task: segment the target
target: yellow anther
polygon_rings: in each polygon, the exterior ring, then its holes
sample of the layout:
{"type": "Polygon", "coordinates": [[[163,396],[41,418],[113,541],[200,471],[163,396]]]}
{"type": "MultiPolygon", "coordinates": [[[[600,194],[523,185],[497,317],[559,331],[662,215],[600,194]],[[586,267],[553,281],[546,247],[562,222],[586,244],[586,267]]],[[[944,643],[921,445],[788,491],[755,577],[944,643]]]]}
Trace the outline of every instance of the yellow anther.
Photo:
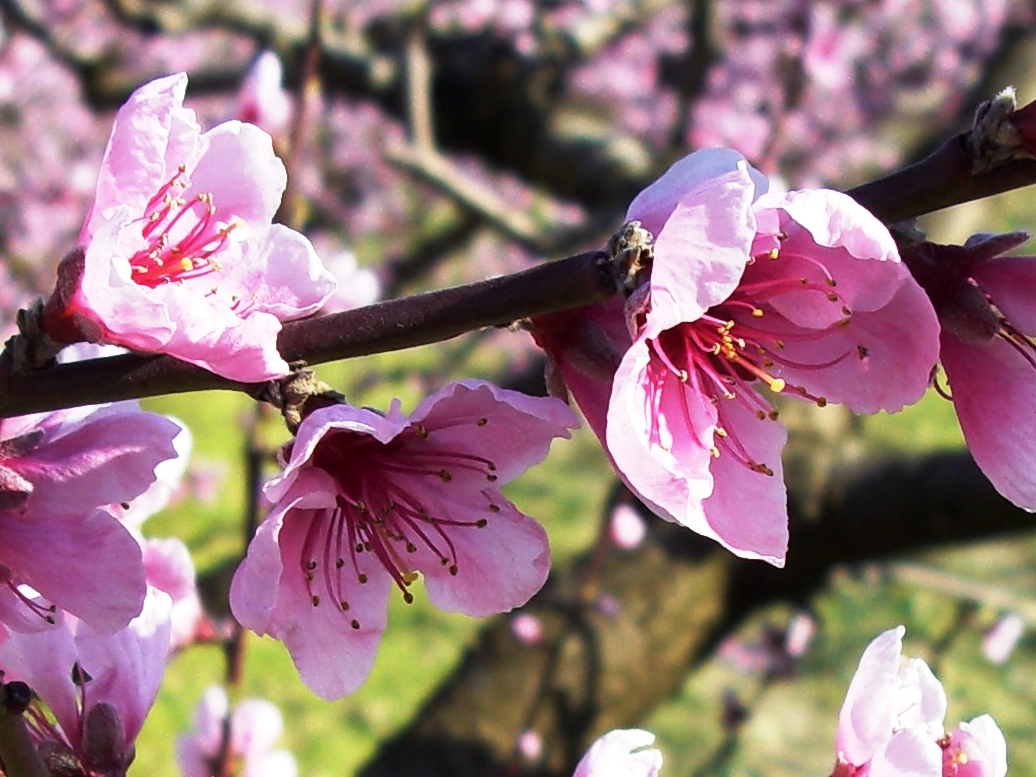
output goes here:
{"type": "Polygon", "coordinates": [[[777,247],[769,249],[768,255],[771,260],[776,260],[779,256],[779,251],[777,247]]]}
{"type": "Polygon", "coordinates": [[[762,317],[764,314],[763,310],[758,308],[753,308],[752,312],[752,316],[757,317],[762,317]]]}

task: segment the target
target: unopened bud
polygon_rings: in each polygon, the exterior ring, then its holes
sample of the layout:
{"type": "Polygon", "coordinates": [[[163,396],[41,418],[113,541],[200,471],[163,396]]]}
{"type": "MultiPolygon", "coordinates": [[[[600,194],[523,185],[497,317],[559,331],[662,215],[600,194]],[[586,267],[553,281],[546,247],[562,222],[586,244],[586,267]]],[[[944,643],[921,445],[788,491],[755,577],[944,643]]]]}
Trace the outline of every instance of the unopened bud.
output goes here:
{"type": "Polygon", "coordinates": [[[124,728],[115,708],[106,702],[99,702],[91,707],[84,720],[83,752],[87,765],[93,770],[106,774],[117,774],[125,769],[124,755],[126,748],[124,728]]]}

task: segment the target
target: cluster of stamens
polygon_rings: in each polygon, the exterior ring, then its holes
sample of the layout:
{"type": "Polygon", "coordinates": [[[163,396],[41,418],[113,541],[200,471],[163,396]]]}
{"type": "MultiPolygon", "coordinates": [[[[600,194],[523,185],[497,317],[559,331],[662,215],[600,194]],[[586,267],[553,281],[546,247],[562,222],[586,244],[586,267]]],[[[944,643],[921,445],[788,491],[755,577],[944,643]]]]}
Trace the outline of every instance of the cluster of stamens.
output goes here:
{"type": "MultiPolygon", "coordinates": [[[[332,475],[339,488],[335,507],[314,515],[303,543],[300,562],[313,607],[323,605],[322,592],[327,592],[340,612],[350,612],[343,576],[352,575],[361,586],[368,582],[368,575],[360,570],[362,558],[370,556],[387,571],[408,604],[414,600],[408,588],[418,577],[407,557],[423,547],[431,551],[451,576],[459,573],[457,552],[449,532],[455,529],[482,528],[488,525],[488,516],[468,521],[431,513],[405,483],[415,478],[433,478],[450,485],[460,473],[477,473],[489,484],[497,482],[496,465],[487,458],[434,446],[433,431],[416,424],[388,444],[346,433],[332,433],[318,445],[312,462],[332,475]]],[[[499,497],[495,487],[481,489],[488,515],[500,513],[499,497]]],[[[349,622],[354,630],[362,627],[355,616],[349,622]]],[[[477,418],[476,427],[485,427],[489,419],[477,418]]]]}
{"type": "Polygon", "coordinates": [[[130,258],[132,278],[138,284],[153,288],[165,283],[178,282],[206,275],[220,270],[220,265],[211,258],[226,242],[232,231],[241,225],[236,218],[224,224],[217,223],[214,196],[210,193],[200,193],[187,200],[182,195],[191,186],[182,164],[172,179],[162,186],[148,204],[143,215],[141,233],[146,245],[130,258]]]}
{"type": "MultiPolygon", "coordinates": [[[[764,463],[754,461],[724,422],[723,400],[736,400],[751,410],[759,420],[777,420],[778,412],[755,388],[761,382],[773,393],[790,393],[824,407],[828,400],[799,385],[789,385],[773,372],[782,366],[803,370],[818,370],[830,367],[848,358],[867,358],[866,347],[859,346],[823,363],[803,364],[791,360],[782,353],[789,341],[821,340],[829,331],[797,328],[778,335],[760,323],[776,313],[768,312],[767,300],[780,295],[804,290],[821,294],[830,303],[840,305],[838,326],[848,327],[851,316],[851,310],[836,290],[837,282],[824,265],[807,257],[795,256],[819,269],[824,277],[819,282],[805,277],[752,278],[751,266],[760,261],[780,261],[780,248],[774,247],[765,253],[751,258],[742,282],[728,299],[709,310],[696,321],[681,323],[648,342],[652,357],[696,394],[703,395],[717,408],[718,418],[715,434],[718,444],[711,449],[712,456],[719,457],[722,447],[752,471],[772,477],[774,471],[764,463]]],[[[782,233],[777,237],[782,244],[788,237],[782,233]]],[[[692,422],[688,411],[687,422],[692,422]]]]}

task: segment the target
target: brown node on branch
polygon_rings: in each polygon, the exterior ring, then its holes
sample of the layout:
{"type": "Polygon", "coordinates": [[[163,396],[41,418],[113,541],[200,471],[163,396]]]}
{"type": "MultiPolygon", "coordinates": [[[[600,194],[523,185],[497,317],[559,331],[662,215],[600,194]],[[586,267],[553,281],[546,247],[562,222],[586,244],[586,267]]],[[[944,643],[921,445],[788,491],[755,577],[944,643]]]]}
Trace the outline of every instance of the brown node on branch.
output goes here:
{"type": "Polygon", "coordinates": [[[303,420],[311,413],[320,408],[345,403],[345,397],[327,383],[317,378],[312,370],[307,368],[304,362],[292,362],[292,372],[289,376],[268,382],[257,398],[271,404],[279,409],[290,432],[295,435],[303,420]]]}

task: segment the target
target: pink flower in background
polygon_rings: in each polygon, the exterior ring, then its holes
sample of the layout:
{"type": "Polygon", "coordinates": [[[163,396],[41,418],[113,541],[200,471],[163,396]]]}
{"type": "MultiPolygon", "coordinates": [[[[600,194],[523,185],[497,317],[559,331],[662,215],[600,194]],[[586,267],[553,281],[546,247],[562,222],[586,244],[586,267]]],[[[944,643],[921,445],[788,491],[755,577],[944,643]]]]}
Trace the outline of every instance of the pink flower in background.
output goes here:
{"type": "Polygon", "coordinates": [[[609,519],[609,535],[612,541],[616,546],[625,550],[633,550],[641,544],[647,535],[647,526],[637,509],[633,505],[626,503],[619,503],[613,509],[609,519]]]}
{"type": "Polygon", "coordinates": [[[735,152],[713,148],[686,157],[634,199],[626,216],[655,236],[650,283],[633,293],[624,312],[631,334],[621,333],[621,315],[614,302],[534,320],[534,336],[550,357],[550,372],[561,377],[605,446],[623,480],[655,513],[716,540],[739,555],[783,565],[787,545],[787,510],[780,455],[787,434],[762,388],[823,404],[840,401],[857,412],[895,411],[922,397],[938,351],[938,323],[930,304],[899,259],[894,241],[879,221],[845,195],[824,190],[761,194],[767,181],[735,152]]]}
{"type": "Polygon", "coordinates": [[[292,115],[292,104],[290,96],[282,87],[283,71],[282,63],[276,53],[266,49],[255,59],[242,84],[238,97],[236,116],[241,121],[253,124],[278,139],[287,131],[292,115]]]}
{"type": "Polygon", "coordinates": [[[146,352],[166,353],[237,381],[260,381],[288,374],[288,366],[275,348],[281,322],[311,314],[335,291],[335,283],[305,237],[281,225],[271,225],[287,181],[284,166],[273,152],[270,136],[255,126],[232,120],[202,134],[192,111],[182,107],[188,78],[180,74],[150,82],[136,91],[119,112],[103,160],[94,203],[80,237],[83,250],[72,251],[60,265],[57,286],[44,311],[43,329],[58,342],[104,342],[146,352]]]}
{"type": "Polygon", "coordinates": [[[1006,663],[1012,655],[1025,631],[1025,620],[1017,613],[1008,613],[998,620],[986,633],[982,641],[982,651],[986,658],[993,663],[1000,664],[1006,663]]]}
{"type": "Polygon", "coordinates": [[[266,484],[264,494],[274,506],[252,541],[231,585],[231,607],[239,622],[259,634],[269,634],[285,643],[305,683],[322,698],[333,699],[359,688],[369,672],[387,617],[387,599],[394,584],[410,602],[409,586],[421,571],[430,600],[442,609],[480,616],[507,611],[525,603],[543,584],[549,568],[549,548],[543,528],[516,509],[499,488],[545,457],[553,437],[567,437],[577,421],[565,405],[555,399],[533,398],[473,380],[455,383],[425,400],[408,419],[394,403],[387,415],[343,405],[316,410],[302,423],[282,474],[266,484]]]}
{"type": "Polygon", "coordinates": [[[12,634],[0,648],[0,664],[5,681],[20,680],[28,684],[52,713],[54,723],[38,709],[27,714],[31,733],[46,764],[73,757],[86,772],[53,771],[54,773],[123,774],[134,756],[134,742],[157,695],[169,650],[169,596],[150,587],[140,613],[127,627],[113,634],[102,634],[70,615],[58,613],[56,628],[33,634],[12,634]]]}
{"type": "Polygon", "coordinates": [[[132,501],[154,481],[157,464],[176,455],[172,441],[181,429],[167,418],[139,411],[135,406],[116,405],[0,420],[0,620],[14,631],[35,631],[47,627],[57,608],[64,609],[101,631],[120,630],[139,612],[145,593],[145,577],[140,550],[134,537],[105,507],[112,503],[132,501]]]}
{"type": "Polygon", "coordinates": [[[987,714],[961,724],[948,734],[944,734],[943,724],[947,706],[946,696],[941,684],[922,659],[902,659],[902,644],[905,628],[900,626],[879,635],[865,650],[840,712],[836,742],[837,756],[834,777],[1004,777],[1007,771],[1006,746],[1002,733],[987,714]]]}
{"type": "Polygon", "coordinates": [[[152,539],[140,539],[147,584],[164,592],[171,597],[170,624],[170,647],[175,650],[185,647],[195,641],[201,631],[212,628],[203,610],[197,587],[196,572],[188,549],[183,542],[175,538],[152,539]]]}
{"type": "Polygon", "coordinates": [[[655,736],[647,731],[636,729],[610,731],[594,742],[576,767],[573,777],[643,777],[658,777],[662,764],[662,756],[659,750],[650,747],[654,742],[655,736]]]}
{"type": "Polygon", "coordinates": [[[1000,256],[1027,241],[1028,233],[1015,232],[995,235],[974,235],[962,246],[922,243],[904,250],[903,257],[931,299],[942,324],[940,356],[962,432],[976,462],[1003,497],[1026,510],[1036,510],[1036,428],[1036,348],[1029,338],[1036,335],[1036,256],[1000,256]]]}
{"type": "Polygon", "coordinates": [[[376,272],[368,268],[359,266],[354,254],[348,250],[331,248],[322,254],[327,257],[326,266],[338,282],[337,291],[329,297],[321,309],[322,313],[327,314],[350,310],[376,302],[382,295],[381,283],[376,272]]]}
{"type": "Polygon", "coordinates": [[[252,699],[240,702],[230,714],[227,696],[222,688],[214,686],[207,689],[195,712],[193,730],[177,738],[176,751],[178,765],[184,777],[210,777],[221,772],[217,761],[224,750],[224,725],[229,713],[229,756],[233,763],[239,764],[238,777],[296,777],[297,767],[294,757],[286,750],[273,749],[283,732],[283,720],[280,712],[273,703],[260,699],[252,699]]]}
{"type": "Polygon", "coordinates": [[[544,634],[543,624],[539,617],[530,613],[520,612],[513,615],[510,621],[512,633],[519,642],[526,645],[536,645],[542,641],[544,634]]]}

